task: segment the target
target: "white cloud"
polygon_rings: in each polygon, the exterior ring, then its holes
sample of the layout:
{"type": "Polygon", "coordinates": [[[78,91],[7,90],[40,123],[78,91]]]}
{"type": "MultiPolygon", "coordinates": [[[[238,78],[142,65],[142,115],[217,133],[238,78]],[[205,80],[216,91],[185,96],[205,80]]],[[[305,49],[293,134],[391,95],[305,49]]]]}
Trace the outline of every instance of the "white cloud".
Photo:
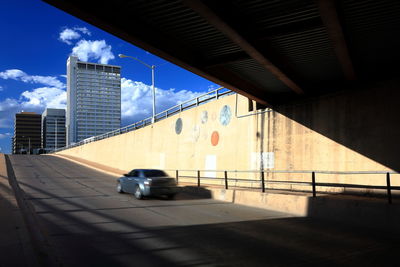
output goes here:
{"type": "Polygon", "coordinates": [[[74,30],[79,31],[84,34],[91,36],[91,32],[85,27],[74,27],[74,30]]]}
{"type": "MultiPolygon", "coordinates": [[[[5,129],[13,127],[13,118],[8,118],[8,117],[6,118],[0,118],[0,128],[7,128],[5,129]]],[[[0,115],[1,117],[1,113],[0,111],[0,115]]]]}
{"type": "Polygon", "coordinates": [[[89,40],[80,40],[75,46],[72,50],[72,55],[77,56],[80,60],[84,61],[88,61],[91,59],[98,60],[99,63],[103,64],[107,64],[109,60],[116,58],[111,51],[112,47],[106,44],[105,40],[87,41],[89,40]]]}
{"type": "Polygon", "coordinates": [[[18,101],[15,99],[10,98],[6,98],[6,99],[0,102],[0,112],[15,108],[16,107],[19,105],[18,101]]]}
{"type": "Polygon", "coordinates": [[[59,40],[72,46],[73,40],[77,41],[72,49],[71,55],[77,56],[82,61],[96,60],[100,63],[104,64],[108,64],[109,60],[111,60],[115,58],[114,54],[111,52],[112,46],[107,44],[105,40],[88,40],[82,39],[82,34],[86,35],[91,36],[91,32],[85,27],[76,27],[72,28],[64,28],[64,30],[60,32],[59,36],[59,40]]]}
{"type": "Polygon", "coordinates": [[[35,89],[23,92],[18,99],[12,98],[7,98],[1,101],[0,102],[0,128],[9,128],[13,127],[14,114],[22,111],[22,110],[42,113],[45,108],[66,108],[66,90],[65,92],[66,85],[53,76],[47,76],[29,75],[21,70],[16,69],[6,70],[7,71],[0,72],[0,78],[7,79],[11,79],[27,83],[46,85],[43,87],[35,88],[35,89]]]}
{"type": "Polygon", "coordinates": [[[3,72],[0,72],[0,78],[5,79],[12,79],[16,80],[20,78],[25,75],[27,74],[22,71],[17,69],[11,69],[3,72]]]}
{"type": "Polygon", "coordinates": [[[65,86],[65,84],[60,81],[55,77],[49,76],[30,76],[23,79],[21,81],[33,83],[37,83],[41,84],[55,87],[60,88],[64,88],[65,86]]]}
{"type": "MultiPolygon", "coordinates": [[[[23,110],[41,113],[47,108],[66,108],[66,104],[67,96],[64,88],[50,87],[41,87],[32,90],[23,92],[19,99],[8,98],[0,102],[0,128],[12,127],[13,124],[14,114],[23,110]]],[[[131,124],[142,119],[150,117],[152,113],[152,90],[151,86],[140,82],[122,78],[121,83],[121,106],[122,124],[125,125],[131,124]]],[[[206,92],[194,92],[186,90],[177,91],[174,89],[164,90],[156,87],[156,111],[160,112],[185,101],[192,99],[206,92]]]]}
{"type": "Polygon", "coordinates": [[[0,133],[0,139],[4,139],[9,137],[13,134],[9,133],[0,133]]]}
{"type": "Polygon", "coordinates": [[[221,87],[215,84],[211,84],[213,85],[209,85],[208,88],[208,92],[215,90],[221,87]]]}
{"type": "Polygon", "coordinates": [[[4,89],[1,85],[0,88],[0,92],[4,90],[4,89]]]}
{"type": "Polygon", "coordinates": [[[36,83],[54,87],[61,88],[65,88],[65,84],[60,81],[55,77],[51,76],[47,76],[29,75],[22,71],[18,69],[9,69],[0,73],[0,78],[5,79],[9,79],[18,80],[27,83],[36,83]]]}
{"type": "MultiPolygon", "coordinates": [[[[0,78],[7,79],[12,79],[24,82],[45,84],[45,86],[23,92],[18,99],[8,98],[0,101],[0,128],[11,128],[13,124],[14,114],[22,111],[22,110],[42,113],[45,108],[66,108],[66,103],[67,99],[65,87],[65,83],[60,82],[57,78],[50,76],[31,76],[20,70],[14,69],[0,72],[0,78]]],[[[152,112],[152,89],[150,85],[124,78],[121,78],[121,105],[122,125],[127,125],[151,116],[152,112]]],[[[160,112],[185,101],[192,99],[200,95],[206,92],[195,92],[187,90],[182,90],[178,91],[172,88],[167,90],[156,88],[156,111],[160,112]]]]}
{"type": "Polygon", "coordinates": [[[60,41],[68,44],[68,45],[72,45],[72,40],[76,40],[80,38],[81,38],[81,34],[79,32],[90,36],[91,34],[91,32],[85,27],[74,27],[73,29],[69,28],[65,28],[59,35],[59,39],[60,41]]]}
{"type": "MultiPolygon", "coordinates": [[[[121,78],[121,106],[122,124],[125,125],[133,123],[142,119],[150,117],[152,114],[152,87],[141,82],[129,80],[131,79],[121,78]]],[[[156,87],[156,114],[171,107],[183,102],[194,98],[206,92],[194,92],[186,90],[177,91],[174,89],[164,90],[156,87]]]]}
{"type": "Polygon", "coordinates": [[[16,99],[15,99],[8,98],[0,102],[0,128],[12,128],[14,123],[13,124],[15,113],[21,111],[20,105],[16,99]]]}
{"type": "Polygon", "coordinates": [[[40,87],[42,88],[37,88],[30,91],[24,91],[19,98],[20,99],[8,98],[0,102],[0,128],[9,128],[13,127],[13,121],[16,113],[23,111],[38,112],[36,113],[40,114],[47,108],[66,108],[66,101],[67,99],[66,92],[64,89],[53,87],[40,87]]]}
{"type": "Polygon", "coordinates": [[[22,99],[21,106],[25,109],[38,109],[43,110],[46,108],[66,108],[66,102],[67,98],[66,91],[62,89],[54,87],[40,87],[42,88],[37,88],[32,91],[26,91],[21,94],[22,99]]]}
{"type": "Polygon", "coordinates": [[[59,39],[59,40],[69,45],[73,45],[72,44],[71,40],[79,39],[81,36],[78,32],[68,28],[60,32],[59,39]]]}

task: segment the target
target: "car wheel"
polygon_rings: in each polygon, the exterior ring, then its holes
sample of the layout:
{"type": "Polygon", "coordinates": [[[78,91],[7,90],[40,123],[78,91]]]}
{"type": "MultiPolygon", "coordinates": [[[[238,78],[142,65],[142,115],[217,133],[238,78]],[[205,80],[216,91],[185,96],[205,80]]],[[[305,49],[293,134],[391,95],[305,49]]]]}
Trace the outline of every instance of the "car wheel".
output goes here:
{"type": "Polygon", "coordinates": [[[124,193],[123,189],[122,191],[122,186],[120,182],[117,182],[117,184],[116,189],[118,193],[124,193]]]}
{"type": "Polygon", "coordinates": [[[143,195],[139,186],[140,185],[136,185],[134,193],[135,198],[138,199],[143,199],[143,195]]]}

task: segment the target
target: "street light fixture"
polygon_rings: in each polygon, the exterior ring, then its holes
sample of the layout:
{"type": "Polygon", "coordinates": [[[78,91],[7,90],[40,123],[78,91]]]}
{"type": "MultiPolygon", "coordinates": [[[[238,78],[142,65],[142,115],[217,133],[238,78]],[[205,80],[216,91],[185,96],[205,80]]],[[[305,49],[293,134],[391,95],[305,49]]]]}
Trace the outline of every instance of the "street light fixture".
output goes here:
{"type": "Polygon", "coordinates": [[[151,69],[152,73],[152,91],[153,97],[152,114],[152,123],[156,122],[155,121],[155,110],[156,112],[155,103],[155,93],[154,76],[154,71],[156,66],[154,65],[150,65],[142,61],[135,57],[125,55],[121,54],[117,55],[121,58],[131,58],[137,61],[142,64],[151,69]]]}

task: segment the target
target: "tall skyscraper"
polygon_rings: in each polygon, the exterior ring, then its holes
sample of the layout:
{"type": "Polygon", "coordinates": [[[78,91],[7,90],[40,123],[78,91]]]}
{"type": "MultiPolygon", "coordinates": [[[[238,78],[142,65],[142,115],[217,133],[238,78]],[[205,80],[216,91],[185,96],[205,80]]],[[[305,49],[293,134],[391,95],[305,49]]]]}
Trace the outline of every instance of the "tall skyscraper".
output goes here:
{"type": "Polygon", "coordinates": [[[79,61],[77,57],[70,56],[67,61],[67,113],[66,118],[67,140],[68,145],[85,139],[94,136],[119,128],[121,124],[121,79],[120,75],[121,67],[117,66],[85,62],[79,61]]]}
{"type": "Polygon", "coordinates": [[[65,116],[65,109],[57,109],[47,108],[42,115],[42,148],[47,152],[53,151],[54,149],[64,147],[66,144],[65,116]]]}
{"type": "Polygon", "coordinates": [[[23,112],[15,114],[14,134],[13,141],[13,154],[32,154],[36,151],[41,148],[41,115],[34,112],[23,112]]]}

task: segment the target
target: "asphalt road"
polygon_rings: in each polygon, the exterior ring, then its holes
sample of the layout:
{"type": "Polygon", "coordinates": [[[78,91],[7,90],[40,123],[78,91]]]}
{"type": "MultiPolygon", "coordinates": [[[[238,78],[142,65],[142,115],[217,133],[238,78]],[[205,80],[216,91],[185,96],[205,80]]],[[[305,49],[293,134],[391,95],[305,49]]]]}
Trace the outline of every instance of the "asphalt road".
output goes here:
{"type": "Polygon", "coordinates": [[[117,193],[115,189],[115,177],[76,164],[61,158],[49,156],[12,155],[10,158],[17,181],[38,220],[37,230],[43,232],[50,252],[62,266],[238,266],[398,266],[397,253],[400,247],[398,237],[390,233],[338,224],[297,217],[287,214],[228,203],[181,193],[174,201],[159,198],[136,200],[130,195],[117,193]]]}

